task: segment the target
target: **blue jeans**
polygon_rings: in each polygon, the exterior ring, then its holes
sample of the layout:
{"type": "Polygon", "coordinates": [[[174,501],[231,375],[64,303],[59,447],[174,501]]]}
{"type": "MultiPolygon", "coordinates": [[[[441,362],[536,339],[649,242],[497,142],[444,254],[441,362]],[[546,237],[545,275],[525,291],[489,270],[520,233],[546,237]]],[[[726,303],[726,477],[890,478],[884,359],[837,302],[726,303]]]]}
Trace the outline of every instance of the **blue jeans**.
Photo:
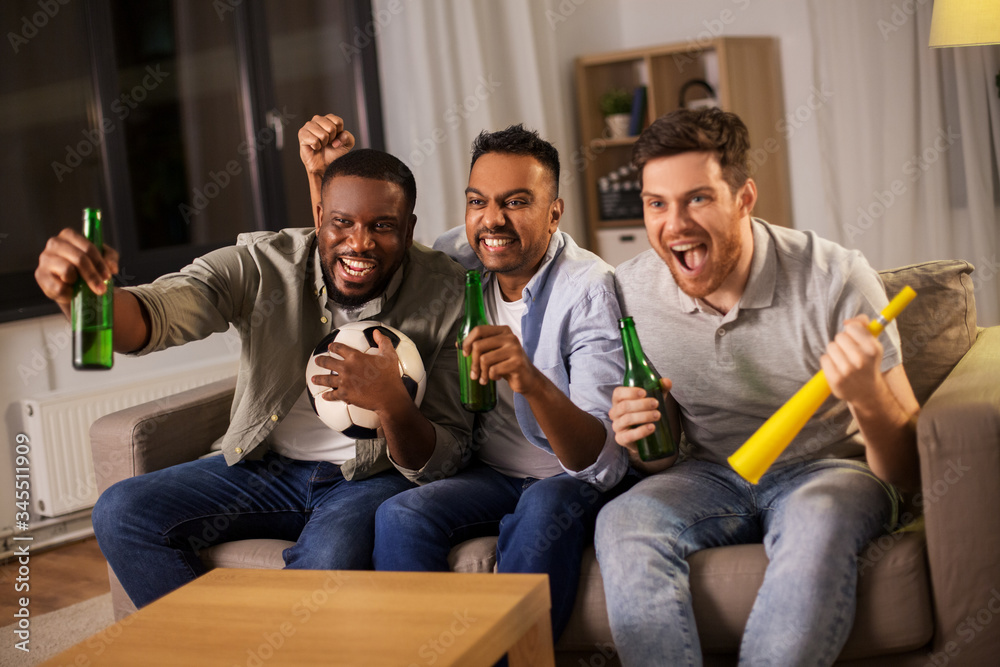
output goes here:
{"type": "Polygon", "coordinates": [[[100,548],[135,605],[140,608],[206,572],[197,552],[215,544],[244,539],[267,538],[297,541],[282,553],[287,569],[371,569],[376,508],[386,499],[415,485],[393,469],[362,480],[346,481],[336,464],[292,460],[269,451],[260,461],[244,461],[229,467],[221,455],[197,460],[117,482],[100,496],[91,516],[100,548]]]}
{"type": "Polygon", "coordinates": [[[701,665],[701,650],[692,607],[687,557],[700,549],[762,541],[770,562],[747,623],[740,649],[740,665],[830,665],[836,660],[853,626],[857,577],[856,557],[867,543],[895,524],[898,496],[894,489],[878,480],[864,464],[849,460],[823,459],[784,467],[766,474],[757,487],[746,482],[727,466],[689,459],[644,480],[605,507],[598,519],[595,540],[604,583],[612,632],[623,665],[701,665]]]}
{"type": "Polygon", "coordinates": [[[592,542],[594,521],[599,510],[615,491],[601,493],[594,487],[564,473],[545,479],[509,477],[480,462],[475,462],[468,468],[452,477],[407,491],[383,503],[376,515],[374,563],[377,570],[404,571],[449,571],[448,553],[454,545],[475,537],[498,535],[496,557],[498,573],[541,573],[549,575],[553,634],[557,640],[568,622],[576,596],[583,550],[592,542]]]}

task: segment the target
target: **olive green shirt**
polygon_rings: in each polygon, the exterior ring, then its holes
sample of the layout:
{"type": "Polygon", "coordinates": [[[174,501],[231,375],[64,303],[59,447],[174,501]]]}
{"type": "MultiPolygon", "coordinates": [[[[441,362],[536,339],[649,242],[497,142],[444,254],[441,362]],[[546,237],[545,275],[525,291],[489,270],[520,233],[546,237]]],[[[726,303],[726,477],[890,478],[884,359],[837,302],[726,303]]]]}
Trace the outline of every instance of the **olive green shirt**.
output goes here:
{"type": "MultiPolygon", "coordinates": [[[[149,345],[133,354],[142,355],[226,331],[233,324],[241,338],[241,357],[229,428],[221,440],[221,449],[230,465],[250,456],[258,459],[266,450],[268,436],[305,390],[305,368],[315,346],[332,328],[314,228],[240,234],[236,246],[222,248],[197,259],[176,273],[168,274],[147,285],[127,288],[148,309],[151,325],[149,345]]],[[[435,428],[436,442],[432,456],[419,471],[396,467],[413,482],[424,483],[457,472],[469,445],[473,419],[461,406],[458,388],[457,356],[454,345],[463,310],[464,269],[444,254],[413,243],[384,294],[365,305],[359,319],[375,319],[404,331],[416,344],[427,370],[427,388],[420,410],[435,428]]],[[[356,441],[355,457],[340,466],[345,479],[362,479],[392,467],[385,438],[356,441]]]]}

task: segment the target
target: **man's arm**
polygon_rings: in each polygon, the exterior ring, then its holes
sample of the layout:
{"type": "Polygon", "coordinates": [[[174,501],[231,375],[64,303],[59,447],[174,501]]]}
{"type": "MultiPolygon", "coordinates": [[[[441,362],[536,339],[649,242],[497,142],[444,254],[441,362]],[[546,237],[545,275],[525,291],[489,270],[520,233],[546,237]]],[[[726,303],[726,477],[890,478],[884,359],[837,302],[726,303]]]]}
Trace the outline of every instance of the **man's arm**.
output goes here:
{"type": "MultiPolygon", "coordinates": [[[[615,389],[612,398],[612,408],[609,413],[617,443],[628,450],[630,462],[634,468],[648,474],[659,472],[668,468],[676,462],[678,455],[651,462],[644,462],[639,457],[636,444],[638,440],[653,434],[656,422],[661,418],[656,399],[646,396],[645,390],[639,387],[628,387],[620,386],[615,389]]],[[[660,382],[663,389],[664,403],[671,432],[678,447],[680,438],[680,422],[676,403],[669,393],[672,385],[669,379],[661,378],[660,382]]]]}
{"type": "Polygon", "coordinates": [[[919,462],[916,444],[916,417],[919,411],[919,406],[902,366],[898,365],[883,373],[880,369],[884,346],[867,329],[868,317],[863,315],[846,321],[844,328],[828,346],[820,361],[833,395],[847,403],[858,424],[866,443],[867,460],[873,472],[883,480],[907,490],[916,489],[919,485],[919,462]]]}
{"type": "Polygon", "coordinates": [[[315,116],[298,131],[298,138],[300,149],[300,157],[306,169],[309,183],[312,207],[315,215],[321,202],[321,190],[322,178],[328,165],[352,149],[355,144],[355,139],[351,133],[345,130],[343,119],[333,114],[322,116],[315,116]]]}
{"type": "Polygon", "coordinates": [[[538,424],[561,463],[570,470],[582,470],[596,462],[605,442],[605,429],[599,420],[578,407],[540,371],[531,363],[514,333],[507,326],[478,326],[463,341],[463,353],[472,357],[470,374],[473,380],[506,380],[513,391],[522,395],[527,401],[538,424]]]}
{"type": "MultiPolygon", "coordinates": [[[[67,227],[56,236],[49,239],[40,257],[35,273],[36,280],[45,295],[59,305],[65,316],[69,318],[74,284],[81,277],[96,294],[103,294],[106,288],[105,283],[112,275],[118,272],[118,252],[105,244],[103,256],[81,233],[67,227]]],[[[113,294],[114,303],[113,342],[115,351],[125,353],[143,348],[149,341],[151,327],[148,313],[136,297],[124,290],[115,290],[113,294]]]]}

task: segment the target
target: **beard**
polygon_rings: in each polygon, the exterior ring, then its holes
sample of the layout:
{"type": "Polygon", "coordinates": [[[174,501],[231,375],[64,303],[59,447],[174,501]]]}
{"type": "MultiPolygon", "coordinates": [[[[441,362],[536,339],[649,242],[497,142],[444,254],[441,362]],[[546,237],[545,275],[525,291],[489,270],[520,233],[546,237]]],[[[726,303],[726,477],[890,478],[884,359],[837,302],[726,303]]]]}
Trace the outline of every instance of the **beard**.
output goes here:
{"type": "Polygon", "coordinates": [[[742,247],[739,231],[734,229],[732,233],[720,238],[713,248],[713,256],[708,259],[712,265],[709,272],[695,278],[691,278],[675,268],[675,262],[682,262],[671,250],[667,249],[671,256],[667,265],[675,282],[684,293],[693,298],[703,299],[718,290],[728,277],[737,268],[742,252],[742,247]]]}
{"type": "Polygon", "coordinates": [[[384,290],[384,286],[371,290],[367,293],[359,295],[348,295],[337,288],[335,284],[324,275],[324,279],[330,299],[339,306],[349,310],[356,310],[369,301],[380,295],[384,290]]]}
{"type": "MultiPolygon", "coordinates": [[[[360,294],[348,294],[339,289],[333,276],[335,263],[340,260],[335,257],[331,263],[322,263],[323,278],[329,298],[336,304],[347,309],[357,309],[366,303],[380,296],[384,293],[398,266],[386,273],[380,281],[365,292],[360,294]]],[[[362,259],[376,260],[361,253],[356,255],[340,255],[344,256],[352,256],[362,259]]]]}

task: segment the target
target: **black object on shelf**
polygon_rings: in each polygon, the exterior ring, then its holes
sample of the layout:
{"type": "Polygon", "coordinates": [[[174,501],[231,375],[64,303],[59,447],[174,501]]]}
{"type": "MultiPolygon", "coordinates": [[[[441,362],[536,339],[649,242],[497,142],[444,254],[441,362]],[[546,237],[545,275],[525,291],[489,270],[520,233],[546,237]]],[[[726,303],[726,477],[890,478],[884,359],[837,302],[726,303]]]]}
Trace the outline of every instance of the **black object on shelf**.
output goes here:
{"type": "Polygon", "coordinates": [[[645,123],[646,109],[647,87],[644,85],[640,85],[635,88],[633,96],[629,128],[628,132],[631,137],[639,134],[643,128],[645,123]]]}
{"type": "Polygon", "coordinates": [[[642,205],[640,187],[636,170],[630,165],[626,165],[598,179],[598,198],[600,218],[605,220],[642,218],[642,205]]]}

